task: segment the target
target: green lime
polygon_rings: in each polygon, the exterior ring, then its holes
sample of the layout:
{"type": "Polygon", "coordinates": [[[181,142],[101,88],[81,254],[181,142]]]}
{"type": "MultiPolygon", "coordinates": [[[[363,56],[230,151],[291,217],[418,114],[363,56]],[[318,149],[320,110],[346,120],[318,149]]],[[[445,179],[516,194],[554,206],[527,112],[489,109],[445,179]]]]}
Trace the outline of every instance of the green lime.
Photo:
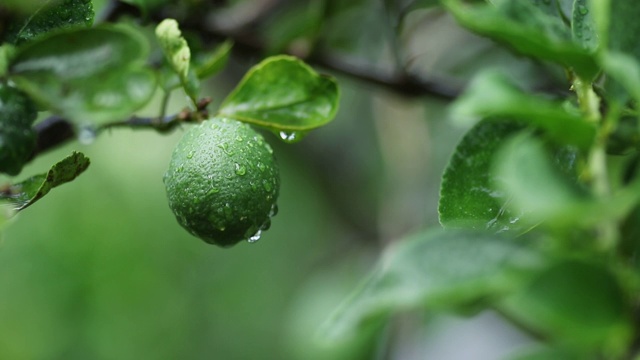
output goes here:
{"type": "Polygon", "coordinates": [[[279,171],[271,148],[261,135],[254,131],[249,125],[230,119],[216,117],[205,121],[186,132],[173,152],[168,170],[164,176],[164,181],[170,206],[180,224],[192,234],[208,243],[225,247],[231,246],[244,239],[254,241],[258,239],[262,231],[268,228],[276,209],[276,202],[279,190],[279,171]]]}
{"type": "Polygon", "coordinates": [[[6,173],[10,175],[17,175],[31,156],[36,144],[36,133],[32,128],[32,124],[38,115],[35,106],[29,97],[17,89],[6,84],[0,83],[0,172],[6,173]]]}

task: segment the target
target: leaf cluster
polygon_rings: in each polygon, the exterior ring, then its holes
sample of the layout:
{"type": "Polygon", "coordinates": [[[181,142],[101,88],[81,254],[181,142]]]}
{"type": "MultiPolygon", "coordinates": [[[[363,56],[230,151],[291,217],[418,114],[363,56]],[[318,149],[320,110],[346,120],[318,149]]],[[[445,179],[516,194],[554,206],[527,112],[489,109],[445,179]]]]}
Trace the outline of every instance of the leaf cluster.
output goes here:
{"type": "Polygon", "coordinates": [[[521,56],[564,70],[570,92],[562,95],[530,91],[498,69],[486,69],[473,79],[463,94],[450,107],[451,118],[469,129],[457,146],[442,177],[439,205],[441,230],[428,229],[406,237],[391,247],[360,289],[349,298],[326,325],[322,334],[333,339],[371,330],[397,312],[418,309],[464,312],[492,308],[533,336],[544,340],[545,348],[516,358],[621,359],[637,357],[633,345],[640,337],[640,324],[636,321],[640,274],[637,260],[640,193],[639,160],[640,47],[637,40],[639,3],[629,0],[588,1],[584,0],[469,1],[441,0],[441,5],[460,25],[503,46],[521,56]]]}

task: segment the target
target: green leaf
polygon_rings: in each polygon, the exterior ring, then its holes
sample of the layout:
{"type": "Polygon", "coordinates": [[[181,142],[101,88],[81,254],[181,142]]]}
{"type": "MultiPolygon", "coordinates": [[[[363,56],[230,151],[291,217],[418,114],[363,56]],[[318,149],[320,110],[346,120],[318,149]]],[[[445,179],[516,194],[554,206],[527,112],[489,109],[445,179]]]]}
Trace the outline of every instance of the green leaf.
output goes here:
{"type": "Polygon", "coordinates": [[[93,24],[94,16],[93,3],[89,0],[56,0],[40,2],[39,8],[33,10],[33,13],[10,19],[6,25],[7,29],[4,35],[4,41],[14,44],[20,44],[31,40],[39,36],[58,29],[68,29],[78,27],[89,27],[93,24]]]}
{"type": "Polygon", "coordinates": [[[640,101],[640,62],[630,55],[621,52],[609,51],[602,54],[600,58],[603,68],[609,77],[606,84],[607,96],[621,104],[625,102],[627,98],[627,94],[631,96],[635,101],[640,101]]]}
{"type": "Polygon", "coordinates": [[[166,59],[171,67],[178,75],[185,91],[194,103],[198,102],[199,90],[199,82],[192,69],[190,71],[191,56],[191,52],[186,40],[182,36],[181,32],[178,27],[178,23],[173,19],[164,19],[156,28],[155,33],[166,59]]]}
{"type": "Polygon", "coordinates": [[[213,76],[220,72],[227,64],[233,45],[233,41],[227,40],[219,45],[214,51],[199,58],[195,65],[198,78],[203,79],[213,76]]]}
{"type": "Polygon", "coordinates": [[[250,123],[278,132],[283,140],[295,140],[299,139],[298,133],[307,131],[324,125],[333,119],[338,109],[339,89],[336,81],[331,77],[320,75],[300,60],[290,56],[275,56],[267,59],[250,69],[240,83],[223,102],[218,115],[250,123]]]}
{"type": "Polygon", "coordinates": [[[11,202],[15,205],[16,210],[23,210],[42,198],[52,189],[63,184],[73,180],[88,168],[90,163],[89,159],[85,157],[82,153],[74,152],[71,155],[54,165],[47,173],[34,176],[22,182],[12,185],[7,189],[0,193],[0,199],[11,202]]]}
{"type": "Polygon", "coordinates": [[[28,161],[31,156],[36,144],[36,133],[31,127],[37,116],[36,108],[31,99],[22,92],[15,88],[0,82],[0,172],[6,173],[10,175],[17,175],[28,161]]]}
{"type": "Polygon", "coordinates": [[[143,14],[147,14],[151,11],[169,2],[169,0],[121,0],[122,2],[127,3],[133,5],[137,7],[141,10],[143,14]]]}
{"type": "Polygon", "coordinates": [[[371,321],[383,318],[394,312],[427,306],[431,308],[437,307],[452,308],[490,297],[495,297],[518,287],[529,272],[540,267],[543,262],[539,254],[510,239],[489,233],[465,230],[447,231],[438,230],[422,232],[400,242],[393,246],[372,273],[370,277],[337,311],[324,326],[323,333],[329,339],[337,339],[351,334],[371,321]]]}
{"type": "Polygon", "coordinates": [[[479,5],[466,4],[458,0],[443,0],[443,4],[453,15],[459,23],[475,32],[507,45],[518,53],[537,59],[551,61],[572,69],[580,76],[585,79],[591,79],[598,73],[598,67],[592,55],[571,41],[570,32],[564,30],[560,19],[547,14],[526,1],[511,1],[505,2],[505,6],[499,8],[489,4],[479,5]]]}
{"type": "Polygon", "coordinates": [[[524,134],[509,141],[501,150],[496,159],[494,177],[499,180],[497,186],[505,192],[510,199],[509,208],[513,211],[523,213],[522,220],[534,224],[545,221],[566,226],[573,225],[581,215],[593,210],[593,199],[583,190],[561,173],[560,169],[554,165],[550,157],[540,141],[524,134]]]}
{"type": "Polygon", "coordinates": [[[20,48],[10,67],[11,79],[23,90],[48,109],[79,122],[117,120],[132,113],[148,102],[155,89],[155,78],[151,72],[143,67],[147,52],[147,43],[141,35],[131,28],[122,26],[104,26],[96,28],[70,31],[35,40],[20,48]]]}
{"type": "Polygon", "coordinates": [[[511,80],[501,73],[496,71],[485,71],[478,75],[463,94],[452,106],[452,118],[457,119],[498,117],[523,121],[544,130],[551,137],[559,143],[563,143],[575,145],[585,150],[590,148],[595,136],[595,126],[581,117],[577,109],[572,109],[562,103],[550,100],[543,97],[525,93],[516,87],[511,80]]]}
{"type": "Polygon", "coordinates": [[[592,14],[588,0],[575,0],[573,4],[571,28],[574,42],[580,45],[589,52],[594,52],[597,48],[599,44],[599,38],[594,20],[592,14]]]}
{"type": "Polygon", "coordinates": [[[523,230],[518,222],[520,217],[520,213],[513,213],[505,206],[509,201],[509,196],[495,187],[495,180],[491,171],[495,155],[509,137],[522,131],[525,127],[515,122],[486,120],[479,123],[467,133],[458,145],[443,175],[438,208],[440,223],[446,228],[461,228],[486,229],[494,231],[523,230]]]}
{"type": "Polygon", "coordinates": [[[9,64],[14,53],[15,53],[15,49],[12,45],[8,44],[0,45],[0,77],[4,77],[7,73],[9,68],[9,64]]]}
{"type": "Polygon", "coordinates": [[[40,75],[34,74],[28,77],[17,76],[14,80],[18,86],[52,111],[59,114],[63,114],[77,122],[85,122],[100,123],[127,118],[134,112],[146,104],[151,98],[156,88],[156,79],[154,74],[150,69],[133,69],[122,70],[116,74],[105,74],[90,77],[90,79],[74,79],[64,82],[58,81],[56,77],[45,74],[40,75]]]}
{"type": "Polygon", "coordinates": [[[116,73],[120,70],[136,62],[141,63],[145,59],[148,52],[148,45],[143,37],[131,28],[122,26],[102,26],[96,28],[67,31],[35,40],[19,48],[10,65],[10,75],[19,75],[26,78],[36,75],[49,74],[63,80],[82,78],[86,79],[94,75],[110,72],[116,73]]]}
{"type": "Polygon", "coordinates": [[[606,269],[598,265],[576,260],[566,260],[550,267],[541,272],[522,290],[505,299],[499,306],[502,311],[526,326],[544,334],[556,342],[574,348],[582,353],[582,359],[586,355],[592,356],[597,351],[616,359],[628,346],[632,336],[631,309],[617,279],[606,269]]]}
{"type": "Polygon", "coordinates": [[[509,360],[551,360],[549,359],[558,360],[585,360],[585,358],[581,355],[566,351],[566,350],[557,348],[541,347],[538,346],[532,349],[529,349],[525,351],[519,352],[516,355],[508,357],[509,360]]]}

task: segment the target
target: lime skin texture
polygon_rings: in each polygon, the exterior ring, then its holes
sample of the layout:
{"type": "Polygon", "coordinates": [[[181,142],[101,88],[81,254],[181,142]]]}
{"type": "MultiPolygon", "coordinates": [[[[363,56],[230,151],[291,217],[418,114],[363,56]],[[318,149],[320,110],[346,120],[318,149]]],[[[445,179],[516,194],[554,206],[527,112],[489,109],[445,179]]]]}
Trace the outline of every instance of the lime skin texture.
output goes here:
{"type": "Polygon", "coordinates": [[[194,126],[185,133],[173,152],[168,170],[163,177],[170,206],[180,225],[192,234],[208,243],[224,247],[229,247],[243,240],[251,239],[270,226],[270,218],[274,215],[280,185],[279,170],[271,148],[261,135],[252,129],[248,124],[226,118],[214,117],[194,126]]]}

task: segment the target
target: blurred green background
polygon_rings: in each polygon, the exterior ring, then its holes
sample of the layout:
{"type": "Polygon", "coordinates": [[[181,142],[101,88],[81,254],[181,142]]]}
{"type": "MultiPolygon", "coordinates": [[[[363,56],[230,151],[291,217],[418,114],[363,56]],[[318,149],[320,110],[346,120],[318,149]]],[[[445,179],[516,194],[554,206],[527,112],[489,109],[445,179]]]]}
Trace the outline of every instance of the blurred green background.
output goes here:
{"type": "MultiPolygon", "coordinates": [[[[412,314],[409,321],[397,320],[384,331],[346,343],[323,346],[315,341],[315,332],[366,273],[386,246],[418,229],[437,225],[437,201],[440,175],[454,146],[465,129],[447,119],[446,102],[427,98],[405,98],[393,92],[340,76],[342,91],[341,108],[335,122],[312,133],[299,144],[286,145],[270,134],[264,135],[274,147],[281,168],[282,182],[278,213],[270,228],[256,244],[242,243],[231,249],[216,248],[192,237],[178,225],[168,207],[162,180],[172,150],[184,130],[165,136],[148,131],[114,130],[85,145],[75,142],[42,156],[25,168],[18,179],[42,172],[74,150],[82,151],[93,161],[87,172],[73,182],[55,189],[43,200],[22,213],[4,233],[0,245],[0,359],[399,359],[446,358],[449,336],[439,342],[432,334],[446,334],[445,328],[460,325],[457,319],[412,314]]],[[[422,74],[441,76],[456,84],[465,84],[480,67],[499,66],[528,86],[539,87],[555,81],[542,66],[514,57],[491,43],[461,30],[437,8],[412,11],[398,37],[407,69],[422,74]]],[[[385,11],[378,2],[358,1],[337,16],[327,36],[337,52],[347,53],[374,67],[389,68],[394,61],[393,47],[384,27],[385,11]]],[[[489,358],[525,340],[490,314],[482,314],[467,335],[471,340],[495,330],[494,343],[486,340],[480,348],[467,341],[470,353],[476,351],[476,359],[489,358]],[[482,353],[487,341],[494,347],[482,353]]],[[[245,71],[261,58],[233,57],[225,72],[212,80],[204,94],[219,102],[235,85],[245,71]]],[[[273,18],[296,11],[309,12],[308,2],[282,1],[273,18]]],[[[228,11],[242,12],[266,1],[232,1],[228,11]]],[[[177,111],[188,104],[181,94],[172,97],[172,111],[177,111]]],[[[140,114],[157,115],[157,103],[140,114]]],[[[455,331],[455,337],[465,336],[463,331],[455,331]]]]}

